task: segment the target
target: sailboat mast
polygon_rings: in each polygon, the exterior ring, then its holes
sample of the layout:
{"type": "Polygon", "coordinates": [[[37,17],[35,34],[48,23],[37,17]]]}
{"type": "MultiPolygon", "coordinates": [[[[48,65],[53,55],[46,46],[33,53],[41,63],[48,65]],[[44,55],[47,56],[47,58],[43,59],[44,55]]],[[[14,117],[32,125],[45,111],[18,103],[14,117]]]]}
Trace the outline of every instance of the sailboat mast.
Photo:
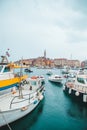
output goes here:
{"type": "Polygon", "coordinates": [[[23,74],[23,70],[22,65],[23,61],[22,63],[23,59],[22,57],[21,62],[20,72],[20,76],[19,79],[20,77],[19,88],[19,98],[23,98],[22,90],[21,77],[23,74]]]}

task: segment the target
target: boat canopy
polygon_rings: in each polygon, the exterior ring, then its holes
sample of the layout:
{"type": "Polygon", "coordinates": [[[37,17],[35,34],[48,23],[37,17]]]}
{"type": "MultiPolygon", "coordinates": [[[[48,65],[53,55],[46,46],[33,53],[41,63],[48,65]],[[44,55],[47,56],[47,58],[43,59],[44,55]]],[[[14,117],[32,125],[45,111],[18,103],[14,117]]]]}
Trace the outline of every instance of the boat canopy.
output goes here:
{"type": "Polygon", "coordinates": [[[14,63],[10,63],[7,65],[11,68],[15,68],[13,69],[18,68],[27,68],[27,66],[23,65],[18,65],[14,63]]]}

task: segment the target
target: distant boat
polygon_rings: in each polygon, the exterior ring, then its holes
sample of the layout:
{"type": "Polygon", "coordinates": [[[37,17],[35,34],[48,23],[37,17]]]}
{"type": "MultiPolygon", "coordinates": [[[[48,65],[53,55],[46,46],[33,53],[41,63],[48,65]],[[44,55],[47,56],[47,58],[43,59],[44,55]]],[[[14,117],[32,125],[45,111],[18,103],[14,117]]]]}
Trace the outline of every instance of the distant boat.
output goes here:
{"type": "Polygon", "coordinates": [[[65,66],[62,70],[62,74],[69,74],[71,68],[67,66],[65,66]]]}
{"type": "Polygon", "coordinates": [[[34,79],[40,79],[41,81],[41,83],[45,83],[45,79],[43,75],[39,76],[33,76],[29,78],[34,79]]]}
{"type": "Polygon", "coordinates": [[[57,75],[51,75],[48,79],[48,80],[53,82],[62,83],[63,79],[61,76],[57,75]]]}
{"type": "Polygon", "coordinates": [[[37,77],[40,78],[42,83],[45,83],[45,79],[43,75],[37,77]]]}
{"type": "Polygon", "coordinates": [[[2,59],[0,63],[0,94],[5,93],[3,92],[7,91],[13,87],[18,85],[20,81],[21,82],[23,80],[25,80],[28,76],[27,75],[23,75],[23,73],[21,76],[21,72],[17,73],[16,74],[15,69],[20,68],[22,67],[13,63],[9,63],[6,56],[1,56],[1,60],[2,59]]]}
{"type": "Polygon", "coordinates": [[[53,73],[50,69],[46,74],[48,75],[52,75],[53,73]]]}
{"type": "Polygon", "coordinates": [[[26,72],[30,72],[28,73],[34,72],[30,69],[26,68],[25,71],[26,72]]]}

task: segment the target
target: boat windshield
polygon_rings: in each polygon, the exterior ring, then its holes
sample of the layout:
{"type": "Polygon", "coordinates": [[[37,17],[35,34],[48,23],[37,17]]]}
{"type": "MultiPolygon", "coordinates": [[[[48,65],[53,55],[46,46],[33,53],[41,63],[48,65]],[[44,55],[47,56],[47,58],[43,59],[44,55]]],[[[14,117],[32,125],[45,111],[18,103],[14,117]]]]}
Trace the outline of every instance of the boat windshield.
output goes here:
{"type": "Polygon", "coordinates": [[[36,81],[31,81],[31,85],[36,85],[36,81]]]}
{"type": "Polygon", "coordinates": [[[7,67],[4,68],[4,72],[10,72],[10,67],[5,66],[7,67]]]}
{"type": "Polygon", "coordinates": [[[75,78],[68,78],[67,81],[70,82],[75,82],[75,78]]]}
{"type": "Polygon", "coordinates": [[[83,84],[87,84],[87,78],[79,78],[78,76],[77,80],[78,82],[83,84]]]}
{"type": "Polygon", "coordinates": [[[0,66],[0,73],[2,70],[3,66],[0,66]]]}

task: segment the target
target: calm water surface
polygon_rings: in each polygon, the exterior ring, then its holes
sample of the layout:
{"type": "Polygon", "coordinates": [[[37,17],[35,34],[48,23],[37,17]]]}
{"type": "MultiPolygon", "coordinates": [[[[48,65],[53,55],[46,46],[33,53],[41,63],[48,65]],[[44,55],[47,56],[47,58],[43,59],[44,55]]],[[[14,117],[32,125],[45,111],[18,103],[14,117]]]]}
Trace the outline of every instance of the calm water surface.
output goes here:
{"type": "MultiPolygon", "coordinates": [[[[87,106],[83,106],[82,104],[77,103],[69,98],[68,96],[64,94],[63,90],[63,86],[60,84],[56,84],[48,81],[48,75],[46,75],[46,72],[49,70],[44,69],[40,69],[32,68],[33,72],[33,73],[28,74],[31,76],[32,75],[44,75],[45,77],[45,85],[44,85],[46,89],[45,95],[45,99],[40,103],[36,109],[29,114],[23,118],[15,122],[10,124],[12,130],[87,130],[87,106]]],[[[60,72],[61,71],[57,69],[53,69],[53,71],[55,74],[59,74],[60,72]]],[[[9,130],[7,126],[0,128],[0,130],[9,130]]]]}

